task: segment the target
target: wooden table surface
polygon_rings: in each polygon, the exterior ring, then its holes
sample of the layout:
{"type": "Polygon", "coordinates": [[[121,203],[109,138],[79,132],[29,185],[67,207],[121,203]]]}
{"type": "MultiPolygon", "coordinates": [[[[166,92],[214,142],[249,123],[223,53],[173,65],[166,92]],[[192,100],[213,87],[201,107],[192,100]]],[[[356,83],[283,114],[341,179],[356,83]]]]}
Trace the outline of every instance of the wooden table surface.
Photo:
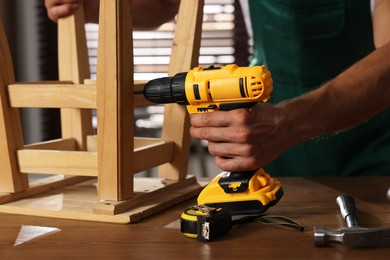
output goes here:
{"type": "Polygon", "coordinates": [[[4,214],[0,214],[0,259],[164,259],[328,259],[390,259],[390,248],[374,249],[349,248],[342,245],[337,245],[321,248],[314,247],[313,227],[320,225],[334,230],[345,226],[335,200],[338,195],[349,194],[355,198],[359,212],[359,225],[366,227],[390,226],[390,201],[385,197],[390,185],[390,177],[354,177],[352,178],[281,178],[285,194],[279,203],[268,212],[286,216],[299,222],[305,226],[304,232],[270,226],[259,223],[250,223],[234,227],[228,235],[207,243],[184,237],[179,230],[179,220],[181,212],[188,207],[195,204],[195,199],[181,204],[139,222],[127,225],[65,220],[4,214]]]}

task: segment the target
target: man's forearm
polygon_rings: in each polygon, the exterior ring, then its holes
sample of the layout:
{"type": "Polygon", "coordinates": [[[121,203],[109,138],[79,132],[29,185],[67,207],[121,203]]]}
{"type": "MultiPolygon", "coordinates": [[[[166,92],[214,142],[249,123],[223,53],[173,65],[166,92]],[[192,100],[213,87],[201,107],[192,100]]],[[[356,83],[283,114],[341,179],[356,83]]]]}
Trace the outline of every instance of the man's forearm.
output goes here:
{"type": "Polygon", "coordinates": [[[317,89],[307,94],[285,102],[279,105],[286,111],[282,120],[287,129],[294,129],[295,137],[295,143],[314,137],[349,128],[364,122],[386,108],[390,106],[390,45],[389,43],[375,51],[359,62],[354,65],[334,79],[317,89]]]}

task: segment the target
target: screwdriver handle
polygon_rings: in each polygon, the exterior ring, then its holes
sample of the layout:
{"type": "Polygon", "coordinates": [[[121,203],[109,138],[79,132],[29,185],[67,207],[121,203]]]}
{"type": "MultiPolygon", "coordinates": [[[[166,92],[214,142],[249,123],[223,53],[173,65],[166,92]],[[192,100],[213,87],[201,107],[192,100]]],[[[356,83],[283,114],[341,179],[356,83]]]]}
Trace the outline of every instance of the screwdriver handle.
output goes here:
{"type": "Polygon", "coordinates": [[[349,227],[356,227],[358,226],[357,221],[357,209],[355,204],[355,200],[351,196],[347,195],[342,195],[337,197],[336,201],[340,209],[341,214],[346,222],[348,228],[349,227]]]}

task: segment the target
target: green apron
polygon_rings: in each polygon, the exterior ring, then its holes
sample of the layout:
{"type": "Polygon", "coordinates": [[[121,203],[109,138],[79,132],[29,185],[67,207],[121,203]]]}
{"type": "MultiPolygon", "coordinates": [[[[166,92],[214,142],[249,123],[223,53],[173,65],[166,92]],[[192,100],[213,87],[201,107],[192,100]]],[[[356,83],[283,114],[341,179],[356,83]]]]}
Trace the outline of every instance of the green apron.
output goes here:
{"type": "MultiPolygon", "coordinates": [[[[274,89],[270,102],[276,103],[302,94],[326,82],[374,50],[370,5],[370,0],[249,0],[249,4],[252,21],[254,44],[254,54],[252,65],[265,64],[271,72],[274,80],[274,89]]],[[[336,134],[312,139],[296,145],[283,153],[279,158],[264,167],[267,172],[274,176],[343,176],[366,175],[390,175],[390,108],[368,121],[350,130],[336,134]]],[[[375,102],[374,99],[366,102],[375,102]]]]}

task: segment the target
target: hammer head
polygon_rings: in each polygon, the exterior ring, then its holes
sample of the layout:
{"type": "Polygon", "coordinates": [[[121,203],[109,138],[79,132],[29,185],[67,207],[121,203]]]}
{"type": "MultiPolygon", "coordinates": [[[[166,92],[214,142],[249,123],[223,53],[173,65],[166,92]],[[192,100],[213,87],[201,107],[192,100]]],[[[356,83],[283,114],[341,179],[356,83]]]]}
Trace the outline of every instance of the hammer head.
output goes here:
{"type": "Polygon", "coordinates": [[[335,230],[329,230],[324,227],[314,227],[315,246],[322,247],[327,245],[331,243],[341,243],[347,246],[352,247],[390,247],[390,227],[366,228],[357,227],[351,228],[343,228],[335,230]]]}

